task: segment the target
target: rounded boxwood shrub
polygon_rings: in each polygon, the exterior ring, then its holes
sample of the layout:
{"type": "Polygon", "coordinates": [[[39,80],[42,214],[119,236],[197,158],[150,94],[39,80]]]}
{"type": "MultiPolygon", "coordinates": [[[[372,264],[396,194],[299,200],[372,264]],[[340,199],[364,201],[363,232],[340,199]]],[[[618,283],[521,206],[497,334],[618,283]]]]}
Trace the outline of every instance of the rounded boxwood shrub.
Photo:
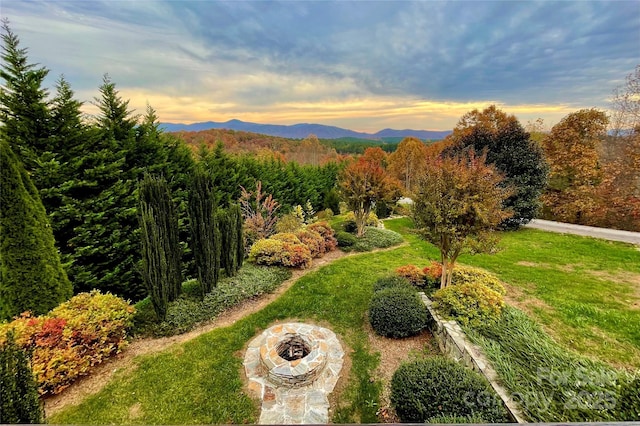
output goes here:
{"type": "Polygon", "coordinates": [[[445,416],[450,417],[465,417],[480,418],[487,422],[498,423],[507,421],[507,414],[502,402],[492,389],[487,381],[479,374],[451,360],[441,357],[435,357],[402,364],[394,374],[391,381],[391,402],[402,422],[421,423],[428,421],[433,418],[445,416]]]}
{"type": "Polygon", "coordinates": [[[410,289],[413,289],[411,282],[405,278],[395,275],[390,275],[379,279],[375,282],[373,287],[374,293],[388,288],[398,287],[402,287],[410,289]]]}
{"type": "Polygon", "coordinates": [[[432,296],[435,308],[446,316],[454,318],[462,324],[480,327],[489,323],[495,322],[501,315],[504,304],[503,296],[499,293],[484,285],[476,283],[464,283],[449,286],[443,289],[437,290],[432,296]]]}
{"type": "Polygon", "coordinates": [[[376,292],[372,297],[369,310],[369,320],[376,333],[385,337],[400,338],[417,334],[427,325],[428,317],[427,309],[417,293],[413,289],[402,287],[392,287],[376,292]]]}
{"type": "Polygon", "coordinates": [[[354,235],[344,231],[339,231],[335,233],[335,237],[337,241],[337,245],[340,247],[350,247],[357,243],[357,237],[354,236],[354,235]]]}

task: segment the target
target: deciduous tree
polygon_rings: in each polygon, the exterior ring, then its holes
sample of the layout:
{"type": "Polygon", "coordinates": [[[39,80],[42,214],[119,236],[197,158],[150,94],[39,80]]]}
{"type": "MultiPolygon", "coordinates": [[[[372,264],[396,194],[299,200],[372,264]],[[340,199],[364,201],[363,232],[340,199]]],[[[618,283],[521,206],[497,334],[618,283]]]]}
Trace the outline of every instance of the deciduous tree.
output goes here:
{"type": "Polygon", "coordinates": [[[372,155],[368,148],[362,157],[348,165],[339,176],[339,186],[342,197],[355,216],[358,236],[360,237],[364,234],[365,222],[376,202],[391,201],[398,198],[400,185],[397,180],[386,174],[376,155],[372,155]]]}
{"type": "Polygon", "coordinates": [[[584,223],[585,218],[598,206],[594,198],[594,190],[602,182],[603,172],[599,158],[599,149],[606,132],[608,121],[607,115],[603,112],[596,109],[584,109],[568,115],[555,125],[542,144],[547,161],[550,166],[550,176],[548,189],[544,197],[545,204],[557,219],[573,223],[584,223]]]}
{"type": "Polygon", "coordinates": [[[509,229],[515,229],[536,217],[540,204],[539,198],[546,186],[548,169],[541,149],[538,144],[531,140],[529,135],[524,129],[515,116],[508,115],[493,105],[482,111],[474,110],[464,115],[459,122],[450,138],[452,145],[444,151],[449,155],[456,155],[467,150],[472,149],[479,154],[487,149],[486,160],[488,164],[493,164],[504,176],[503,186],[514,188],[514,192],[505,202],[505,207],[511,209],[515,213],[500,226],[509,229]]]}
{"type": "Polygon", "coordinates": [[[426,163],[426,159],[427,153],[425,144],[419,139],[414,137],[407,137],[402,140],[395,151],[388,156],[388,171],[403,184],[405,193],[409,194],[413,187],[415,182],[415,178],[421,173],[426,163]]]}
{"type": "Polygon", "coordinates": [[[504,202],[511,194],[511,189],[503,187],[503,175],[493,166],[486,166],[486,155],[478,156],[471,150],[458,157],[444,157],[427,163],[423,174],[418,180],[414,194],[413,217],[420,235],[440,249],[442,265],[441,288],[451,284],[451,274],[457,258],[465,249],[484,250],[489,248],[490,234],[503,221],[513,214],[504,207],[504,202]]]}

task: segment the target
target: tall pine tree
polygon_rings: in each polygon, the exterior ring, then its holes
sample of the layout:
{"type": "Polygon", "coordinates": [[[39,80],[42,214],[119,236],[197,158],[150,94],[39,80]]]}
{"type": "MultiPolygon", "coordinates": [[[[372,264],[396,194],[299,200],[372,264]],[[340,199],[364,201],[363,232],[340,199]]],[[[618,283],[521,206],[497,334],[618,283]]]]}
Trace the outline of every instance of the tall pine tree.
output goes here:
{"type": "Polygon", "coordinates": [[[8,319],[28,310],[36,314],[43,314],[67,299],[72,295],[72,286],[60,262],[59,254],[54,245],[53,233],[37,190],[31,181],[28,174],[6,141],[0,139],[0,217],[0,319],[8,319]]]}
{"type": "Polygon", "coordinates": [[[6,18],[2,23],[2,66],[0,70],[0,77],[4,81],[0,90],[0,120],[3,124],[0,128],[0,134],[10,143],[13,150],[21,159],[26,169],[30,173],[37,169],[40,156],[45,152],[50,151],[50,117],[47,100],[48,94],[47,90],[43,88],[43,83],[49,71],[45,68],[37,65],[28,63],[27,49],[21,48],[19,38],[12,31],[6,18]]]}

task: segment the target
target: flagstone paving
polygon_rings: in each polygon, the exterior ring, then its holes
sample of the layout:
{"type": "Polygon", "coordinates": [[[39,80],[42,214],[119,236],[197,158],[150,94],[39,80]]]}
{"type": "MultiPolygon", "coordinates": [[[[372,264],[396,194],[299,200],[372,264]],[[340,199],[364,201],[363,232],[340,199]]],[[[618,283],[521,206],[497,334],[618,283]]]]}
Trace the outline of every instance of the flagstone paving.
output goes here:
{"type": "Polygon", "coordinates": [[[328,396],[333,390],[338,380],[343,361],[344,352],[335,334],[329,329],[308,324],[298,323],[287,323],[273,326],[251,341],[245,355],[244,366],[249,383],[248,388],[263,401],[259,424],[317,424],[329,422],[328,411],[329,407],[328,396]],[[290,361],[280,356],[282,343],[294,337],[296,341],[303,341],[308,352],[304,357],[290,361]]]}

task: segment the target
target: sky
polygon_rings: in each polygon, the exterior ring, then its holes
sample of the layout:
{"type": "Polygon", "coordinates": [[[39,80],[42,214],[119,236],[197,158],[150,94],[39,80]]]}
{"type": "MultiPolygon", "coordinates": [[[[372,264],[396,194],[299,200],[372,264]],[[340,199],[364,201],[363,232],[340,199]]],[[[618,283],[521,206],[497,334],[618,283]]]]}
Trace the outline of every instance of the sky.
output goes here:
{"type": "Polygon", "coordinates": [[[541,117],[548,128],[569,113],[584,108],[608,109],[612,93],[640,62],[640,0],[570,1],[244,1],[50,0],[46,1],[0,0],[0,16],[6,18],[28,52],[29,59],[51,70],[46,83],[52,93],[57,79],[64,74],[88,114],[96,111],[92,101],[106,73],[133,110],[143,114],[147,102],[156,110],[161,122],[187,123],[236,119],[271,124],[321,123],[372,133],[384,128],[427,130],[450,130],[466,112],[496,104],[507,113],[516,115],[524,125],[541,117]]]}

